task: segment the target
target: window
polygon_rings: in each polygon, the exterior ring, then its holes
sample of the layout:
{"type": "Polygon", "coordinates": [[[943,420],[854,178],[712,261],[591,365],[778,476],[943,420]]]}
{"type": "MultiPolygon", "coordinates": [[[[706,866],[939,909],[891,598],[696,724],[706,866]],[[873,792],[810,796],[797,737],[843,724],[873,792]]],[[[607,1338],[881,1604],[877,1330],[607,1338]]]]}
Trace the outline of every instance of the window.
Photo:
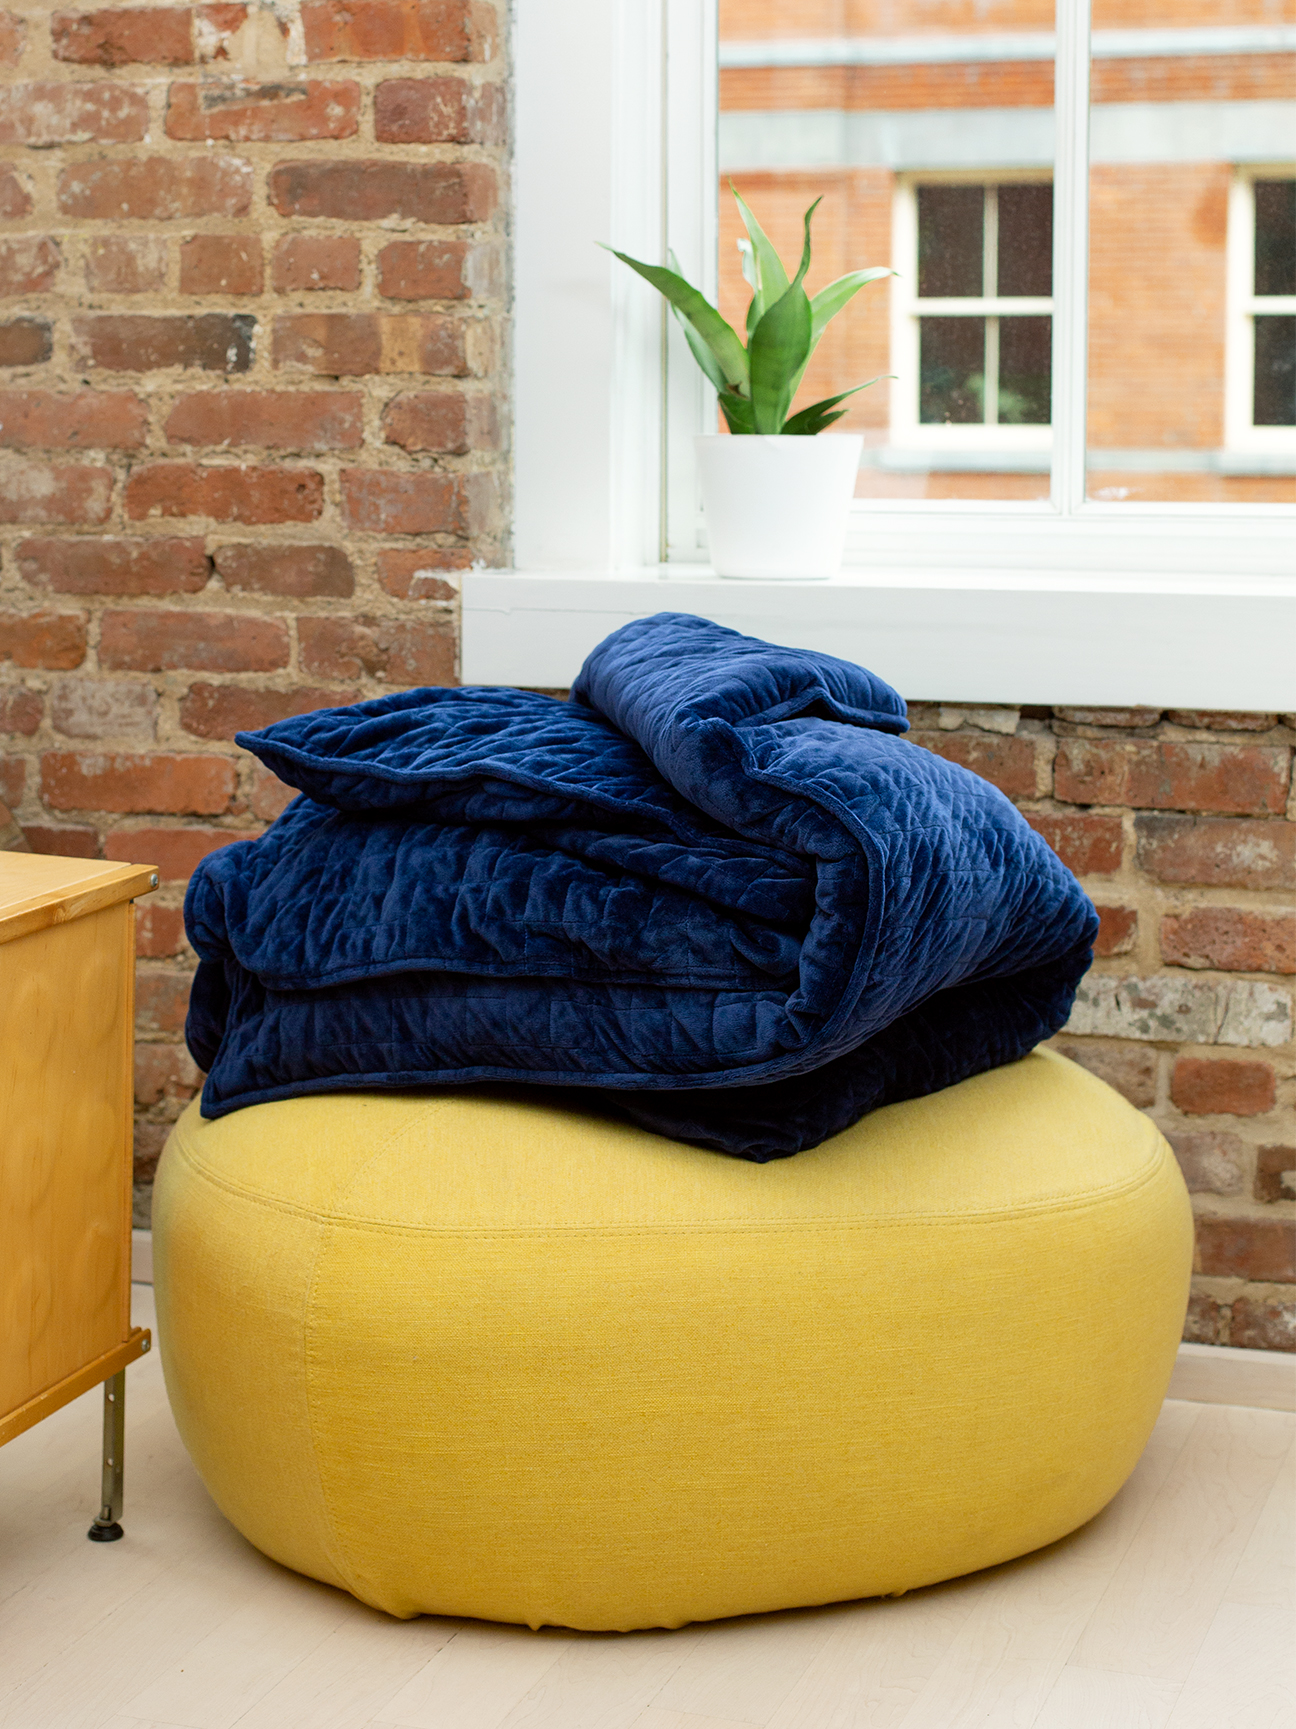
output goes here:
{"type": "Polygon", "coordinates": [[[899,376],[892,394],[891,436],[896,445],[936,439],[974,450],[992,445],[1049,449],[1052,351],[1052,181],[901,178],[896,188],[893,255],[900,273],[893,293],[892,368],[899,376]]]}
{"type": "MultiPolygon", "coordinates": [[[[830,0],[760,0],[758,40],[721,47],[718,0],[568,0],[562,33],[542,0],[519,0],[515,10],[515,555],[518,572],[465,577],[464,677],[560,685],[615,623],[669,605],[866,660],[914,694],[957,691],[969,700],[1288,708],[1294,457],[1289,426],[1255,424],[1253,394],[1238,407],[1236,345],[1261,319],[1290,317],[1296,308],[1238,287],[1231,201],[1244,181],[1291,181],[1296,112],[1289,73],[1296,26],[1260,21],[1245,0],[1161,0],[1154,19],[1102,0],[1091,39],[1088,1],[1034,0],[897,0],[883,9],[830,0]],[[798,213],[832,180],[847,213],[834,232],[821,209],[815,238],[826,272],[889,261],[900,190],[912,186],[915,266],[918,188],[957,182],[982,187],[982,301],[1015,300],[1008,310],[909,307],[910,342],[921,351],[920,316],[999,322],[999,407],[987,423],[984,352],[979,420],[922,420],[920,352],[906,410],[889,382],[862,393],[850,421],[867,442],[843,581],[823,586],[724,584],[709,576],[692,473],[692,435],[715,428],[715,408],[676,328],[648,289],[596,248],[604,240],[643,258],[678,254],[686,274],[735,317],[741,281],[719,191],[727,174],[759,177],[789,205],[780,247],[796,245],[798,213]],[[986,295],[987,190],[1052,178],[1053,260],[1049,295],[986,295]],[[1002,344],[1008,321],[1051,318],[1051,425],[1004,415],[1005,375],[1015,412],[1037,412],[1039,357],[1002,344]],[[743,74],[746,106],[726,105],[725,84],[743,74]],[[1114,290],[1134,282],[1120,318],[1109,317],[1114,290]],[[782,79],[793,97],[774,113],[767,95],[782,79]],[[1205,162],[1210,173],[1188,182],[1183,168],[1205,162]]],[[[850,333],[839,319],[807,372],[806,387],[830,394],[833,365],[849,369],[840,387],[891,370],[891,312],[874,307],[850,333]]],[[[975,413],[975,364],[963,364],[964,413],[975,413]]]]}
{"type": "Polygon", "coordinates": [[[1230,288],[1228,443],[1231,450],[1285,453],[1296,462],[1296,176],[1262,168],[1238,173],[1231,192],[1229,218],[1230,288]]]}

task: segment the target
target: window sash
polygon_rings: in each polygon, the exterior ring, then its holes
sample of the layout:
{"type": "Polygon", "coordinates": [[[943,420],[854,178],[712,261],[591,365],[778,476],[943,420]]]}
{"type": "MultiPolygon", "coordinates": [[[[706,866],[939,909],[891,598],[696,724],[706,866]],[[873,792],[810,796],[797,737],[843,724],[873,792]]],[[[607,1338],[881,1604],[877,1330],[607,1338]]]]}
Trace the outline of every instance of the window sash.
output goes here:
{"type": "MultiPolygon", "coordinates": [[[[691,435],[714,430],[714,401],[677,327],[647,288],[594,245],[606,239],[639,257],[660,258],[672,244],[687,276],[715,293],[717,0],[569,0],[562,33],[542,0],[519,0],[515,15],[516,114],[515,559],[519,569],[606,572],[653,568],[664,559],[704,563],[691,435]],[[582,127],[555,127],[554,114],[580,110],[582,127]]],[[[1054,197],[1052,480],[1048,502],[857,501],[847,557],[876,570],[880,557],[892,567],[1065,571],[1100,588],[1162,572],[1282,576],[1289,572],[1292,505],[1105,503],[1085,499],[1088,245],[1089,0],[1057,0],[1054,197]]],[[[986,435],[1049,429],[971,428],[986,435]]]]}

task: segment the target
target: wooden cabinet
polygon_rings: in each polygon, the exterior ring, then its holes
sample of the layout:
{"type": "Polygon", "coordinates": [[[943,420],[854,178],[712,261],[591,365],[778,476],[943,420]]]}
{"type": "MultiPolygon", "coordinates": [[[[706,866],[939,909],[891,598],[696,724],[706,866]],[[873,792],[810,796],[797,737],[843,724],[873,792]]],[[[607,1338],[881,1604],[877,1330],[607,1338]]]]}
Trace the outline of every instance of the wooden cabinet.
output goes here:
{"type": "Polygon", "coordinates": [[[134,897],[158,885],[154,868],[0,852],[0,1444],[102,1381],[105,1385],[104,1496],[91,1536],[106,1541],[119,1534],[125,1366],[149,1348],[150,1335],[130,1323],[134,933],[134,897]]]}

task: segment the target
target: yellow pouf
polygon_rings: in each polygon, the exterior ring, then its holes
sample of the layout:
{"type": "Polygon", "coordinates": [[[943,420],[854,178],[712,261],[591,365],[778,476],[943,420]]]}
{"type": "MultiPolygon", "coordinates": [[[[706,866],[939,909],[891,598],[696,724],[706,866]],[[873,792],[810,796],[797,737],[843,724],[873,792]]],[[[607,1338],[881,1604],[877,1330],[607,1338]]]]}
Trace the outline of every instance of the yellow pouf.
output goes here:
{"type": "Polygon", "coordinates": [[[263,1105],[208,1123],[191,1107],[173,1133],[159,1174],[154,1213],[155,1280],[166,1381],[182,1437],[220,1509],[265,1554],[400,1617],[426,1613],[603,1630],[642,1628],[903,1591],[1019,1556],[1078,1527],[1114,1496],[1140,1456],[1165,1393],[1184,1315],[1190,1266],[1191,1212],[1177,1165],[1155,1127],[1101,1082],[1048,1051],[933,1096],[883,1110],[813,1151],[761,1167],[517,1096],[341,1094],[263,1105]]]}

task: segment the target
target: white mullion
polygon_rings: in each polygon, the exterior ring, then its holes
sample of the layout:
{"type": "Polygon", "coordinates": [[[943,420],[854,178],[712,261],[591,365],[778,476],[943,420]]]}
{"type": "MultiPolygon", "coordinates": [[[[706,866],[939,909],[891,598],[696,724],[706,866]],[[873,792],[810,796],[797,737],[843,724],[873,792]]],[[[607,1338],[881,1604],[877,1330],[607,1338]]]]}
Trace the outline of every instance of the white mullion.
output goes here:
{"type": "Polygon", "coordinates": [[[943,299],[929,298],[913,302],[913,311],[920,316],[1005,316],[1050,315],[1053,310],[1053,300],[1048,297],[998,297],[981,299],[966,297],[943,299]]]}
{"type": "Polygon", "coordinates": [[[1056,0],[1055,118],[1056,140],[1054,177],[1053,338],[1052,406],[1053,454],[1051,497],[1054,509],[1065,517],[1080,511],[1085,498],[1088,334],[1088,218],[1090,79],[1090,0],[1056,0]]]}

